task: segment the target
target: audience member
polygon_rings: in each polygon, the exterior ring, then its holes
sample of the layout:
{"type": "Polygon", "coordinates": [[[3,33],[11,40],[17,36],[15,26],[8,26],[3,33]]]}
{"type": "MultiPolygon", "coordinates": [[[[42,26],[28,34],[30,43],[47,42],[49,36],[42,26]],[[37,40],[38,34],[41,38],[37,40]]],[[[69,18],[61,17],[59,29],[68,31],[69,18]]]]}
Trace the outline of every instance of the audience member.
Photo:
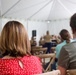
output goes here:
{"type": "Polygon", "coordinates": [[[58,44],[56,47],[56,56],[57,60],[59,57],[60,51],[62,47],[68,43],[70,43],[71,42],[70,37],[70,32],[69,34],[68,30],[64,29],[62,29],[59,34],[60,34],[61,40],[62,38],[62,43],[58,44]]]}
{"type": "Polygon", "coordinates": [[[56,40],[56,36],[54,35],[52,35],[52,40],[56,40]]]}
{"type": "Polygon", "coordinates": [[[70,22],[70,27],[71,27],[74,40],[75,41],[62,47],[59,57],[58,62],[58,68],[61,72],[61,75],[65,75],[66,74],[66,70],[69,69],[76,69],[76,13],[71,17],[70,22]]]}
{"type": "Polygon", "coordinates": [[[57,45],[58,44],[62,43],[61,42],[61,37],[60,36],[56,36],[57,45]]]}
{"type": "Polygon", "coordinates": [[[37,44],[36,39],[35,37],[32,37],[30,41],[31,47],[34,46],[38,45],[37,44]]]}
{"type": "Polygon", "coordinates": [[[39,41],[39,46],[43,46],[45,42],[44,41],[43,37],[41,37],[39,41]]]}
{"type": "Polygon", "coordinates": [[[56,35],[52,35],[52,39],[51,43],[52,47],[56,47],[57,44],[56,35]]]}
{"type": "Polygon", "coordinates": [[[30,54],[30,50],[28,50],[29,48],[27,47],[30,47],[30,44],[26,42],[31,42],[28,40],[28,36],[27,32],[24,27],[20,22],[14,21],[10,21],[6,23],[1,33],[0,42],[0,50],[1,50],[4,57],[1,59],[0,60],[0,75],[30,75],[42,73],[42,69],[41,64],[39,58],[35,56],[31,56],[30,54]]]}

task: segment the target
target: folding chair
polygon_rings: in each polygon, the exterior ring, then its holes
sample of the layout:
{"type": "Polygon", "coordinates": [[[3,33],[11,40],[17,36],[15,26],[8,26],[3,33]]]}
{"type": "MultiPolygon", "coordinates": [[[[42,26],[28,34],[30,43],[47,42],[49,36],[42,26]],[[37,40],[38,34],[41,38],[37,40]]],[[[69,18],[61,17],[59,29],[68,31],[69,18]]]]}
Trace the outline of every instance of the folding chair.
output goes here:
{"type": "Polygon", "coordinates": [[[57,47],[51,47],[51,51],[54,53],[56,48],[57,47]]]}
{"type": "Polygon", "coordinates": [[[47,50],[47,48],[37,47],[33,47],[32,50],[32,54],[35,55],[45,54],[47,50]]]}
{"type": "Polygon", "coordinates": [[[51,66],[53,63],[55,59],[55,54],[53,53],[49,53],[51,54],[47,54],[37,55],[40,59],[41,57],[42,63],[43,72],[46,72],[51,71],[51,66]],[[46,62],[46,58],[50,58],[49,61],[49,63],[45,69],[43,66],[45,64],[46,64],[45,60],[46,62]],[[43,59],[43,60],[42,61],[42,59],[43,59]]]}

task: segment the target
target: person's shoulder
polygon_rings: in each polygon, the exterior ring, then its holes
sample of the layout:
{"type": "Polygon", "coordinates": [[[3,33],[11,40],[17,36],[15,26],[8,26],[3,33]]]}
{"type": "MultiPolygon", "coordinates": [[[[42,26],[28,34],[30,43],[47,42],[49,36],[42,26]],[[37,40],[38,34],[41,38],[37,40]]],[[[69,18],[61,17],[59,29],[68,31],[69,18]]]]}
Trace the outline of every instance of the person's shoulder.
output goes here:
{"type": "Polygon", "coordinates": [[[75,48],[76,42],[75,40],[74,42],[72,42],[63,46],[63,49],[67,50],[65,51],[70,51],[75,48]]]}
{"type": "Polygon", "coordinates": [[[29,55],[27,56],[22,57],[25,59],[34,60],[39,60],[40,58],[36,56],[31,55],[30,57],[29,55]]]}
{"type": "Polygon", "coordinates": [[[59,44],[55,47],[59,47],[63,45],[63,41],[62,43],[59,44]]]}
{"type": "Polygon", "coordinates": [[[74,42],[74,40],[72,39],[70,39],[70,42],[74,42]]]}
{"type": "Polygon", "coordinates": [[[33,58],[39,58],[39,57],[31,55],[30,57],[33,58]]]}
{"type": "Polygon", "coordinates": [[[4,65],[5,66],[11,65],[8,63],[14,62],[13,64],[17,62],[14,61],[18,60],[14,58],[0,58],[0,66],[4,65]]]}
{"type": "Polygon", "coordinates": [[[72,42],[67,44],[63,47],[70,47],[74,45],[75,43],[76,45],[76,41],[74,41],[72,42]]]}
{"type": "Polygon", "coordinates": [[[31,56],[32,59],[36,60],[40,60],[40,58],[36,56],[31,56]]]}

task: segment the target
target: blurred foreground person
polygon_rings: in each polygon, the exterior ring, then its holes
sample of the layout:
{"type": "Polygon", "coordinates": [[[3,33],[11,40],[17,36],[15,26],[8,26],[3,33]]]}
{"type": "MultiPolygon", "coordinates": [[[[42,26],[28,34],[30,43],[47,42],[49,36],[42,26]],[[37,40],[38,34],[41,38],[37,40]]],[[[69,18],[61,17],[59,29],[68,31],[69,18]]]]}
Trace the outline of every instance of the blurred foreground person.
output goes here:
{"type": "Polygon", "coordinates": [[[0,39],[0,49],[2,53],[2,54],[4,57],[0,59],[0,75],[30,75],[42,73],[42,69],[40,61],[38,57],[32,56],[30,54],[30,49],[29,51],[30,47],[30,41],[29,41],[27,32],[24,27],[20,22],[14,21],[10,21],[6,23],[2,31],[0,39]]]}
{"type": "Polygon", "coordinates": [[[71,17],[70,22],[70,27],[71,27],[74,40],[75,41],[62,47],[59,57],[58,62],[58,69],[60,70],[61,74],[62,75],[66,75],[66,70],[70,70],[68,69],[72,70],[70,69],[76,69],[76,13],[71,17]]]}

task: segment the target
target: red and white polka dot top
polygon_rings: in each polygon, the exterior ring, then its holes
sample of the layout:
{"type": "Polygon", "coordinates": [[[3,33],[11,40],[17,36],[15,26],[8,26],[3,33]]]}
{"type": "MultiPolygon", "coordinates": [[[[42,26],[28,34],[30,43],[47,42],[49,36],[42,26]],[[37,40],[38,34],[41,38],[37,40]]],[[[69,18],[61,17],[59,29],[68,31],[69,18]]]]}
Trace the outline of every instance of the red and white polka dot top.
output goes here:
{"type": "Polygon", "coordinates": [[[38,57],[34,56],[25,56],[22,58],[18,58],[4,59],[0,59],[0,75],[29,75],[38,74],[42,73],[42,70],[41,63],[38,57]],[[23,68],[21,68],[19,64],[19,59],[23,64],[23,68]]]}

